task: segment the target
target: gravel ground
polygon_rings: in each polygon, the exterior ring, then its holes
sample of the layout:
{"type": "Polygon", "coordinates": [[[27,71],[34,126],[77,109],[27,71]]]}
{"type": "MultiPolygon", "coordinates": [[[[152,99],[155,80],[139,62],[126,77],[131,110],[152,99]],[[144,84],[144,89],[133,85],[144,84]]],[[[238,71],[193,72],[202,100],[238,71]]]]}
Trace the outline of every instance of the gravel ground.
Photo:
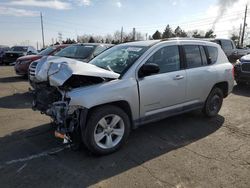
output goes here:
{"type": "Polygon", "coordinates": [[[250,87],[240,88],[235,86],[233,93],[224,101],[223,107],[218,116],[212,119],[207,119],[198,112],[194,112],[170,118],[159,122],[146,125],[132,132],[126,145],[119,151],[109,156],[99,157],[93,156],[86,150],[76,152],[64,147],[61,142],[53,137],[49,118],[31,110],[31,96],[28,91],[29,85],[26,79],[15,75],[12,66],[0,66],[0,187],[103,187],[166,187],[187,188],[203,187],[250,188],[250,87]]]}

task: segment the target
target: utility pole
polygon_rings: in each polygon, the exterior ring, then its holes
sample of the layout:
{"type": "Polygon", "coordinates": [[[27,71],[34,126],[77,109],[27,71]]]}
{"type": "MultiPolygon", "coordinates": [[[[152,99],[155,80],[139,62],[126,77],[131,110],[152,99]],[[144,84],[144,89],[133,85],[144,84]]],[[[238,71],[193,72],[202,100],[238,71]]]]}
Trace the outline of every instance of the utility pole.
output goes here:
{"type": "Polygon", "coordinates": [[[121,36],[120,43],[124,42],[123,41],[123,27],[122,25],[121,32],[121,36]]]}
{"type": "Polygon", "coordinates": [[[133,28],[133,41],[135,41],[136,30],[137,29],[133,28]]]}
{"type": "Polygon", "coordinates": [[[243,28],[241,40],[241,45],[243,48],[244,37],[246,24],[247,10],[247,4],[246,7],[245,12],[244,21],[243,28]]]}
{"type": "Polygon", "coordinates": [[[241,39],[242,29],[242,24],[240,24],[240,28],[238,42],[238,47],[239,47],[241,43],[241,39]]]}
{"type": "Polygon", "coordinates": [[[58,39],[60,44],[62,44],[62,33],[60,32],[58,32],[58,39]]]}
{"type": "Polygon", "coordinates": [[[40,12],[41,25],[42,35],[43,49],[45,46],[44,40],[44,36],[43,23],[43,19],[42,12],[40,12]]]}

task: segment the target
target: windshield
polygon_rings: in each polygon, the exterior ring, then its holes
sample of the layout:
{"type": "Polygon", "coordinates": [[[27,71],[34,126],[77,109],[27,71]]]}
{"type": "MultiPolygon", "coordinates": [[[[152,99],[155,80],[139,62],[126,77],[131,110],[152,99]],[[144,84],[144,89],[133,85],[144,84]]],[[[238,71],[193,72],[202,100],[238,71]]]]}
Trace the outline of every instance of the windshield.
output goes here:
{"type": "Polygon", "coordinates": [[[62,50],[54,55],[57,55],[55,56],[66,57],[76,59],[84,59],[89,58],[89,57],[93,52],[96,46],[94,45],[74,45],[67,47],[62,50]]]}
{"type": "Polygon", "coordinates": [[[92,60],[90,63],[102,68],[121,74],[125,71],[148,49],[148,47],[142,46],[133,46],[125,45],[127,46],[121,45],[123,46],[116,46],[104,52],[92,60]]]}
{"type": "Polygon", "coordinates": [[[28,48],[29,47],[18,46],[14,46],[16,47],[12,47],[11,50],[11,51],[15,51],[26,52],[28,48]]]}
{"type": "Polygon", "coordinates": [[[45,49],[40,52],[39,55],[45,56],[51,54],[51,51],[52,53],[55,49],[56,51],[56,47],[49,47],[45,49]]]}

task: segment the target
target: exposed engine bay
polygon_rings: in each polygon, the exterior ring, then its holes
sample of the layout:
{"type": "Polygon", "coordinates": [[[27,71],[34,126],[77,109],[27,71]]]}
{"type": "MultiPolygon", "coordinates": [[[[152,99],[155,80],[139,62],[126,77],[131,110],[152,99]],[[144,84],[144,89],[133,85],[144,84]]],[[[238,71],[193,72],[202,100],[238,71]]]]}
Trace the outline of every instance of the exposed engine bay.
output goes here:
{"type": "Polygon", "coordinates": [[[66,92],[76,88],[85,87],[110,81],[119,77],[119,74],[106,70],[100,68],[89,64],[65,58],[61,58],[51,62],[43,59],[39,62],[36,62],[32,67],[34,72],[34,65],[35,65],[35,75],[33,79],[30,79],[31,84],[34,89],[33,92],[33,110],[37,110],[46,115],[50,116],[56,126],[56,136],[64,139],[64,142],[71,143],[78,145],[81,141],[81,131],[78,130],[81,128],[81,116],[83,116],[84,108],[79,106],[69,106],[70,99],[66,97],[66,92]]]}

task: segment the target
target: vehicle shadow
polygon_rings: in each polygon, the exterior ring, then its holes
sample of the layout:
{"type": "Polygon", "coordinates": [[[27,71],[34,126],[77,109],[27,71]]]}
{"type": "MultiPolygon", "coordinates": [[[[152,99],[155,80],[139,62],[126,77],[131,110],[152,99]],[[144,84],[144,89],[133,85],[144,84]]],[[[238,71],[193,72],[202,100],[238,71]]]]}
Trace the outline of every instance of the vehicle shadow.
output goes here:
{"type": "Polygon", "coordinates": [[[233,91],[232,90],[233,94],[247,97],[250,97],[250,85],[245,85],[241,86],[238,85],[234,86],[233,91]]]}
{"type": "MultiPolygon", "coordinates": [[[[87,187],[125,172],[139,166],[148,161],[167,154],[167,153],[192,143],[200,139],[204,138],[220,129],[224,122],[224,119],[221,115],[211,119],[208,119],[196,113],[190,113],[179,116],[172,117],[156,123],[152,123],[139,128],[131,133],[128,141],[122,149],[110,155],[99,157],[92,155],[85,149],[78,152],[74,152],[68,149],[51,156],[45,156],[40,158],[18,163],[16,168],[20,168],[24,163],[28,163],[28,167],[22,171],[22,175],[15,177],[15,181],[10,181],[13,171],[13,167],[6,167],[0,171],[0,183],[4,185],[3,183],[8,182],[13,187],[20,185],[32,187],[38,184],[42,187],[87,187]],[[21,178],[25,176],[25,181],[21,178]],[[47,181],[38,181],[42,179],[47,181]]],[[[0,166],[5,161],[12,160],[16,158],[26,157],[32,154],[37,153],[51,149],[60,145],[53,136],[49,123],[32,129],[12,133],[11,135],[0,138],[0,166]],[[18,144],[20,147],[13,147],[18,144]]]]}
{"type": "Polygon", "coordinates": [[[27,77],[25,76],[14,76],[12,77],[4,77],[0,78],[0,83],[7,83],[20,82],[27,81],[27,77]]]}
{"type": "Polygon", "coordinates": [[[15,94],[3,97],[0,98],[0,108],[18,109],[29,108],[33,107],[32,106],[32,94],[30,92],[27,92],[23,93],[15,93],[15,94]]]}

